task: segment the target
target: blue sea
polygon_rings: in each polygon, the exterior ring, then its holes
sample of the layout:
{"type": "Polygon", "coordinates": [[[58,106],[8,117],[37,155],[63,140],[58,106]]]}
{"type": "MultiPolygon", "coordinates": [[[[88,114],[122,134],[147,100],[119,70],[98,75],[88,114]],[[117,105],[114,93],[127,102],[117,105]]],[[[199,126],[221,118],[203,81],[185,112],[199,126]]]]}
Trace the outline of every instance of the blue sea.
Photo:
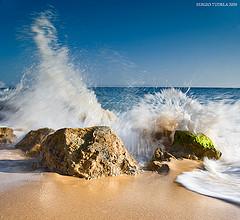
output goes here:
{"type": "MultiPolygon", "coordinates": [[[[101,87],[89,88],[82,78],[81,70],[76,67],[69,56],[69,50],[66,46],[58,44],[56,30],[50,19],[42,13],[32,24],[33,39],[36,45],[38,62],[23,72],[21,81],[12,88],[0,89],[0,125],[13,128],[19,141],[30,130],[46,127],[56,129],[67,127],[86,127],[100,125],[110,126],[122,140],[129,152],[141,163],[150,159],[157,145],[164,148],[163,139],[154,140],[152,134],[165,131],[186,130],[197,134],[202,133],[210,137],[216,146],[222,153],[220,160],[210,160],[205,158],[203,164],[205,169],[199,169],[179,175],[176,181],[191,190],[205,195],[223,199],[240,205],[240,89],[236,88],[177,88],[155,87],[101,87]]],[[[0,157],[9,160],[16,156],[7,150],[0,152],[0,157]]]]}
{"type": "MultiPolygon", "coordinates": [[[[104,87],[102,88],[93,88],[97,98],[104,108],[119,114],[119,112],[128,112],[127,114],[134,112],[134,116],[123,119],[124,123],[135,124],[130,129],[126,126],[127,134],[134,134],[128,131],[134,129],[148,129],[152,130],[152,119],[149,114],[156,118],[167,117],[168,121],[177,120],[177,128],[204,133],[211,137],[214,141],[218,149],[223,153],[222,158],[218,161],[210,160],[205,157],[204,164],[204,170],[197,170],[181,174],[177,177],[176,181],[191,190],[206,195],[222,199],[236,204],[240,204],[240,111],[240,88],[178,88],[154,87],[104,87]]],[[[140,155],[147,155],[148,151],[139,150],[139,146],[146,149],[149,143],[141,141],[132,140],[129,136],[120,134],[126,142],[128,146],[133,146],[128,149],[134,154],[137,150],[140,155]]],[[[121,125],[122,129],[124,129],[124,125],[121,125]]],[[[138,135],[137,138],[142,139],[138,135]]],[[[163,124],[166,123],[163,119],[163,124]]]]}
{"type": "Polygon", "coordinates": [[[166,128],[169,129],[169,124],[175,129],[187,130],[197,133],[205,133],[213,140],[217,147],[223,154],[221,159],[217,161],[206,159],[204,161],[204,170],[197,170],[179,175],[176,181],[191,190],[202,194],[222,199],[238,204],[240,203],[240,108],[240,88],[177,88],[155,87],[99,87],[80,89],[76,89],[74,85],[68,86],[72,91],[73,97],[68,95],[69,91],[62,93],[62,88],[58,88],[60,93],[48,89],[48,91],[41,91],[44,86],[39,83],[33,86],[30,90],[24,86],[8,89],[1,89],[1,109],[0,113],[2,117],[1,124],[22,131],[18,134],[20,139],[27,132],[32,129],[37,129],[41,127],[50,127],[56,129],[64,127],[84,127],[96,125],[107,125],[112,127],[123,140],[127,148],[135,157],[140,163],[149,159],[158,143],[151,140],[150,136],[141,137],[142,131],[151,133],[161,131],[166,128]],[[84,120],[81,120],[81,115],[83,115],[84,120]],[[57,93],[59,97],[55,97],[57,93]]]}
{"type": "MultiPolygon", "coordinates": [[[[90,88],[95,92],[98,100],[101,104],[103,108],[111,110],[117,112],[122,112],[130,110],[133,106],[137,104],[146,94],[153,94],[169,87],[94,87],[90,88]]],[[[197,100],[201,103],[206,103],[210,101],[219,101],[223,100],[230,103],[240,100],[240,88],[221,88],[191,87],[193,88],[187,87],[174,87],[177,89],[187,94],[197,100]]]]}

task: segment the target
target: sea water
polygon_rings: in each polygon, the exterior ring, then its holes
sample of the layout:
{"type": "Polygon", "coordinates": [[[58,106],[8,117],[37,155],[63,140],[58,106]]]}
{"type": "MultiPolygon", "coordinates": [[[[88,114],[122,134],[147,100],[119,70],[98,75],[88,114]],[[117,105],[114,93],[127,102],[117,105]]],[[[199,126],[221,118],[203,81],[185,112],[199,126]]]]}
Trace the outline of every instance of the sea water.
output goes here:
{"type": "Polygon", "coordinates": [[[83,80],[81,71],[75,67],[70,58],[68,47],[58,44],[57,31],[51,20],[51,13],[43,12],[35,19],[31,27],[32,34],[37,50],[38,62],[34,64],[24,72],[21,82],[13,88],[2,89],[0,93],[0,113],[1,125],[11,127],[16,130],[19,139],[31,129],[46,127],[56,129],[64,127],[84,127],[98,125],[108,125],[119,135],[130,152],[141,162],[148,160],[156,147],[149,134],[153,131],[174,130],[179,129],[208,135],[222,153],[221,159],[217,161],[205,159],[204,164],[205,169],[184,173],[177,177],[176,181],[188,188],[199,193],[223,199],[240,204],[240,89],[216,88],[177,88],[145,87],[103,87],[89,88],[83,80]]]}

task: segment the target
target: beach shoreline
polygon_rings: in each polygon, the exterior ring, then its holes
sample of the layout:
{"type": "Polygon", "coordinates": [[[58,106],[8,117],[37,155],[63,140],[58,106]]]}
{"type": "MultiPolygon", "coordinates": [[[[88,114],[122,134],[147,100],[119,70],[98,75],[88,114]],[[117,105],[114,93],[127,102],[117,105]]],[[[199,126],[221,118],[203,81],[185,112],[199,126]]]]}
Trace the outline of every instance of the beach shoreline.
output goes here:
{"type": "Polygon", "coordinates": [[[188,190],[174,182],[177,175],[183,172],[190,171],[200,165],[199,161],[185,160],[173,160],[169,163],[170,169],[169,175],[162,175],[152,172],[147,172],[134,176],[125,176],[109,177],[91,180],[86,180],[74,177],[64,176],[54,173],[40,173],[41,177],[36,180],[30,180],[18,186],[14,186],[4,191],[0,191],[0,205],[1,209],[0,216],[1,219],[237,219],[239,215],[239,207],[223,201],[195,193],[188,190]]]}

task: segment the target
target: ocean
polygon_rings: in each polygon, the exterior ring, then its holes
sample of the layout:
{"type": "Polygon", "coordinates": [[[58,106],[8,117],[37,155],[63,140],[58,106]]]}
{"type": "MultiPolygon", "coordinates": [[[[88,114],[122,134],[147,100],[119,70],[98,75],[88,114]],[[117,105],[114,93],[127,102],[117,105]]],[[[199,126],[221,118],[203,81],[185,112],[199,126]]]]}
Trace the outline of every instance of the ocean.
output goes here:
{"type": "Polygon", "coordinates": [[[69,49],[65,46],[58,44],[57,31],[49,18],[43,12],[32,24],[33,39],[36,44],[37,50],[38,62],[26,69],[20,82],[12,89],[5,88],[0,90],[0,112],[1,126],[7,126],[15,129],[19,141],[29,130],[45,127],[56,129],[67,127],[85,127],[99,125],[109,126],[120,136],[128,150],[132,153],[139,162],[143,163],[151,157],[155,148],[159,145],[163,147],[160,139],[156,144],[149,134],[165,130],[186,130],[196,133],[203,133],[209,136],[223,155],[219,161],[204,159],[204,169],[200,169],[179,175],[176,181],[191,190],[202,194],[226,200],[240,205],[240,89],[236,88],[180,88],[146,87],[101,87],[89,88],[81,76],[81,70],[77,69],[69,57],[69,49]]]}
{"type": "MultiPolygon", "coordinates": [[[[153,94],[161,91],[165,89],[169,89],[172,87],[93,87],[89,89],[92,89],[95,93],[98,100],[101,104],[103,108],[108,109],[115,112],[122,112],[130,110],[133,106],[137,104],[147,94],[153,94]]],[[[175,87],[175,88],[193,98],[197,100],[202,104],[206,104],[210,101],[224,101],[229,103],[233,103],[240,100],[240,88],[223,88],[193,87],[175,87]]]]}
{"type": "MultiPolygon", "coordinates": [[[[223,157],[218,161],[204,159],[204,169],[186,173],[179,175],[176,181],[189,189],[202,194],[215,197],[235,203],[240,204],[240,136],[239,121],[240,107],[239,103],[240,99],[240,88],[174,88],[178,93],[183,93],[193,101],[199,103],[202,107],[207,109],[209,106],[213,106],[212,112],[205,112],[209,121],[205,126],[211,130],[204,133],[209,133],[211,137],[219,142],[219,149],[223,148],[223,157]]],[[[117,113],[122,112],[122,113],[130,111],[144,99],[148,94],[153,95],[172,90],[173,88],[159,87],[101,87],[97,88],[93,88],[97,98],[103,107],[117,113]]],[[[190,116],[189,120],[196,120],[190,117],[197,117],[201,118],[201,111],[196,116],[193,108],[192,112],[186,111],[185,114],[190,116]]],[[[178,102],[178,101],[171,100],[175,106],[178,102]]],[[[159,102],[159,105],[165,105],[165,102],[159,102]]],[[[143,117],[140,113],[137,117],[143,117]]],[[[134,153],[134,147],[130,150],[134,153]]],[[[181,110],[184,112],[184,108],[181,110]]]]}

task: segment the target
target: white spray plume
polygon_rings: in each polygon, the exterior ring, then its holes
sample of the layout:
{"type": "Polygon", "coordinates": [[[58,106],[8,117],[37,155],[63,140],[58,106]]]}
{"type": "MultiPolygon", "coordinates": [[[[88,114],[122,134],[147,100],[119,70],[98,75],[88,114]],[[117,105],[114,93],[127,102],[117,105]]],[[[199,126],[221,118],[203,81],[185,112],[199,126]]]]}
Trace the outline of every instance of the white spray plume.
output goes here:
{"type": "Polygon", "coordinates": [[[166,130],[173,131],[176,129],[183,130],[187,130],[196,133],[203,133],[207,135],[212,139],[216,146],[222,153],[221,159],[217,161],[206,159],[204,161],[204,166],[206,170],[197,170],[193,172],[188,172],[178,176],[177,181],[193,191],[227,200],[236,203],[240,204],[240,134],[240,102],[230,103],[223,100],[220,102],[209,102],[202,104],[195,99],[180,91],[175,89],[165,89],[158,93],[145,96],[140,103],[135,106],[131,111],[123,114],[119,131],[119,133],[132,153],[141,158],[144,156],[148,158],[152,156],[153,152],[160,143],[152,141],[153,134],[166,130]]]}
{"type": "Polygon", "coordinates": [[[17,86],[17,91],[15,90],[8,103],[15,109],[15,113],[6,115],[5,124],[15,128],[20,128],[25,130],[34,129],[41,127],[48,127],[56,129],[63,127],[81,127],[97,125],[109,125],[115,118],[112,112],[102,109],[96,98],[95,94],[85,85],[81,78],[81,74],[70,61],[67,47],[58,45],[57,32],[46,13],[42,13],[34,22],[31,29],[34,35],[34,40],[38,49],[39,63],[28,70],[27,76],[28,80],[22,80],[21,84],[17,86]]]}
{"type": "Polygon", "coordinates": [[[177,129],[188,130],[197,133],[203,133],[209,136],[214,142],[216,146],[222,153],[222,157],[220,161],[205,160],[204,163],[206,170],[186,173],[178,177],[177,181],[192,190],[205,194],[229,200],[235,202],[240,203],[240,176],[240,102],[231,103],[221,102],[210,102],[203,104],[176,89],[166,89],[159,93],[147,95],[135,106],[130,111],[119,114],[119,120],[115,120],[115,116],[110,111],[102,109],[93,91],[89,90],[81,78],[81,72],[77,70],[70,61],[67,48],[58,44],[57,32],[46,13],[42,13],[34,22],[31,29],[34,35],[34,40],[38,48],[39,62],[26,72],[26,78],[23,78],[21,82],[14,91],[7,93],[7,97],[4,95],[0,101],[7,101],[6,105],[14,109],[14,112],[5,111],[2,124],[14,128],[22,128],[26,132],[31,129],[37,129],[41,127],[48,127],[56,129],[63,127],[83,127],[97,125],[111,125],[114,130],[121,136],[128,149],[135,155],[142,157],[147,157],[151,156],[155,146],[150,134],[166,130],[171,131],[177,129]]]}

